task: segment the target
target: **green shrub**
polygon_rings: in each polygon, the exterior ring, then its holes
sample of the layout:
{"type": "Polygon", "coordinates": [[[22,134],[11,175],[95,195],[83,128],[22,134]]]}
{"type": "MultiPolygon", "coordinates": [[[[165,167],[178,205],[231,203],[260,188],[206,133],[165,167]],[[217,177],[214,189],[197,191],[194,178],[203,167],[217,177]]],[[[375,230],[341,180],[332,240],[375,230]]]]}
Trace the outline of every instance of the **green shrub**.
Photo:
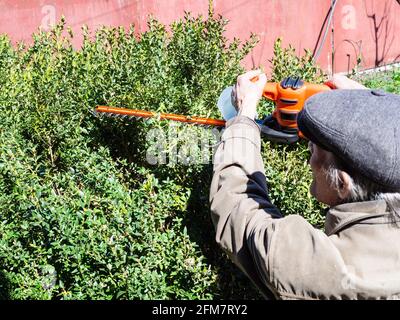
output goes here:
{"type": "MultiPolygon", "coordinates": [[[[149,21],[149,31],[137,36],[133,27],[127,33],[121,28],[102,28],[93,35],[85,27],[83,47],[76,51],[71,44],[72,32],[65,33],[64,20],[50,33],[37,32],[32,45],[13,48],[5,35],[0,38],[0,215],[0,297],[18,299],[144,299],[159,298],[205,299],[232,296],[221,282],[218,269],[232,268],[214,244],[207,200],[210,166],[151,166],[145,161],[146,133],[154,125],[140,121],[98,120],[88,111],[101,104],[202,115],[217,115],[215,100],[223,88],[234,81],[241,72],[240,62],[256,43],[255,36],[242,45],[237,40],[228,45],[223,33],[227,22],[219,18],[206,20],[188,16],[171,25],[171,31],[153,19],[149,21]]],[[[244,278],[237,271],[235,280],[244,278]]]]}
{"type": "Polygon", "coordinates": [[[298,55],[295,48],[291,45],[286,48],[282,48],[282,39],[279,38],[275,40],[272,60],[270,61],[272,66],[272,81],[281,81],[283,78],[291,76],[297,76],[308,82],[323,83],[326,78],[326,76],[320,67],[316,65],[311,51],[305,48],[303,55],[298,55]]]}
{"type": "Polygon", "coordinates": [[[357,75],[353,76],[354,79],[361,82],[369,88],[378,89],[382,89],[389,92],[393,93],[400,94],[400,68],[395,68],[389,71],[379,72],[373,72],[369,74],[365,74],[357,75]]]}

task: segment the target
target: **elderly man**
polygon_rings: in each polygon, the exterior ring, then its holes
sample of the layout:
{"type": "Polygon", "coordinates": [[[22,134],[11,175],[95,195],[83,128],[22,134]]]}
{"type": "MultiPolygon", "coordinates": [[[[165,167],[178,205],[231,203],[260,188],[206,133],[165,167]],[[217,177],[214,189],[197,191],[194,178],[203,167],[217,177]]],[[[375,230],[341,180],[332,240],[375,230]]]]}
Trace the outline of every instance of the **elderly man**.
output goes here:
{"type": "Polygon", "coordinates": [[[267,78],[259,71],[251,71],[239,77],[236,86],[236,98],[239,114],[228,122],[214,159],[214,173],[210,194],[212,219],[216,229],[216,240],[226,251],[230,257],[263,293],[266,298],[289,299],[400,299],[400,97],[381,91],[368,90],[357,83],[344,77],[334,78],[333,83],[338,90],[318,94],[308,99],[303,110],[298,116],[298,127],[308,139],[311,152],[310,164],[313,176],[310,192],[317,200],[328,205],[330,209],[327,213],[324,231],[313,228],[300,214],[283,217],[269,199],[260,148],[260,129],[254,121],[257,105],[267,78]],[[254,83],[250,80],[256,76],[260,79],[254,83]]]}

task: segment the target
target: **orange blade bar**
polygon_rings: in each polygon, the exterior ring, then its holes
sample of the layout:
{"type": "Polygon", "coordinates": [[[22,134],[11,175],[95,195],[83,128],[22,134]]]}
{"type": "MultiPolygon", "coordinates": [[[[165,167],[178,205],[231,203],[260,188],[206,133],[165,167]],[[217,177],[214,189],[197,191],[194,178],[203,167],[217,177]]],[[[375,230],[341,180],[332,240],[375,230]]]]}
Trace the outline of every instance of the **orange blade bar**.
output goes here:
{"type": "Polygon", "coordinates": [[[96,106],[96,112],[100,113],[117,114],[131,116],[146,118],[158,117],[161,119],[176,121],[180,122],[197,124],[204,125],[208,125],[220,127],[225,127],[225,121],[223,120],[207,118],[195,117],[173,114],[159,113],[148,111],[113,107],[103,106],[96,106]]]}

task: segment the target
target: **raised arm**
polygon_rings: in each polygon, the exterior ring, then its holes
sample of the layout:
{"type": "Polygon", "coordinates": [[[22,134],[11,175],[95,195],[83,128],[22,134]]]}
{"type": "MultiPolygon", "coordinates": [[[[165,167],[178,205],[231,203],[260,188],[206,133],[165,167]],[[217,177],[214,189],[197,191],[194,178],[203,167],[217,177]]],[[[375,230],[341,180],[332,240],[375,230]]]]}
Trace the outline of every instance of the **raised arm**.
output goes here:
{"type": "Polygon", "coordinates": [[[268,280],[264,278],[267,274],[264,261],[257,267],[255,257],[261,254],[267,256],[270,243],[269,239],[273,233],[272,221],[276,218],[281,218],[279,211],[271,203],[268,197],[263,163],[260,152],[261,145],[260,130],[254,119],[256,112],[256,106],[261,96],[266,80],[266,76],[254,71],[239,77],[235,90],[239,109],[239,115],[228,122],[220,144],[214,158],[214,174],[210,194],[212,217],[216,230],[216,240],[227,252],[231,258],[261,289],[268,280]],[[254,83],[249,80],[259,74],[259,80],[254,83]]]}

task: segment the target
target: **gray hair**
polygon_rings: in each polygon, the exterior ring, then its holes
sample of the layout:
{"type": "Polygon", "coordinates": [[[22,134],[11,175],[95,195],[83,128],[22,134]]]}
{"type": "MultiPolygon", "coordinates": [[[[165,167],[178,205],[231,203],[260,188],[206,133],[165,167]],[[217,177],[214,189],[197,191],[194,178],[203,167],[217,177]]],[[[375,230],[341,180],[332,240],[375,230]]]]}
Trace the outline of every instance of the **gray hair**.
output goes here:
{"type": "Polygon", "coordinates": [[[350,195],[344,202],[356,202],[376,200],[385,200],[392,215],[392,219],[396,218],[400,218],[400,190],[388,190],[374,182],[371,181],[362,175],[355,172],[348,172],[338,158],[333,155],[330,159],[326,172],[332,187],[338,190],[342,183],[339,173],[341,171],[347,172],[350,177],[350,195]]]}

